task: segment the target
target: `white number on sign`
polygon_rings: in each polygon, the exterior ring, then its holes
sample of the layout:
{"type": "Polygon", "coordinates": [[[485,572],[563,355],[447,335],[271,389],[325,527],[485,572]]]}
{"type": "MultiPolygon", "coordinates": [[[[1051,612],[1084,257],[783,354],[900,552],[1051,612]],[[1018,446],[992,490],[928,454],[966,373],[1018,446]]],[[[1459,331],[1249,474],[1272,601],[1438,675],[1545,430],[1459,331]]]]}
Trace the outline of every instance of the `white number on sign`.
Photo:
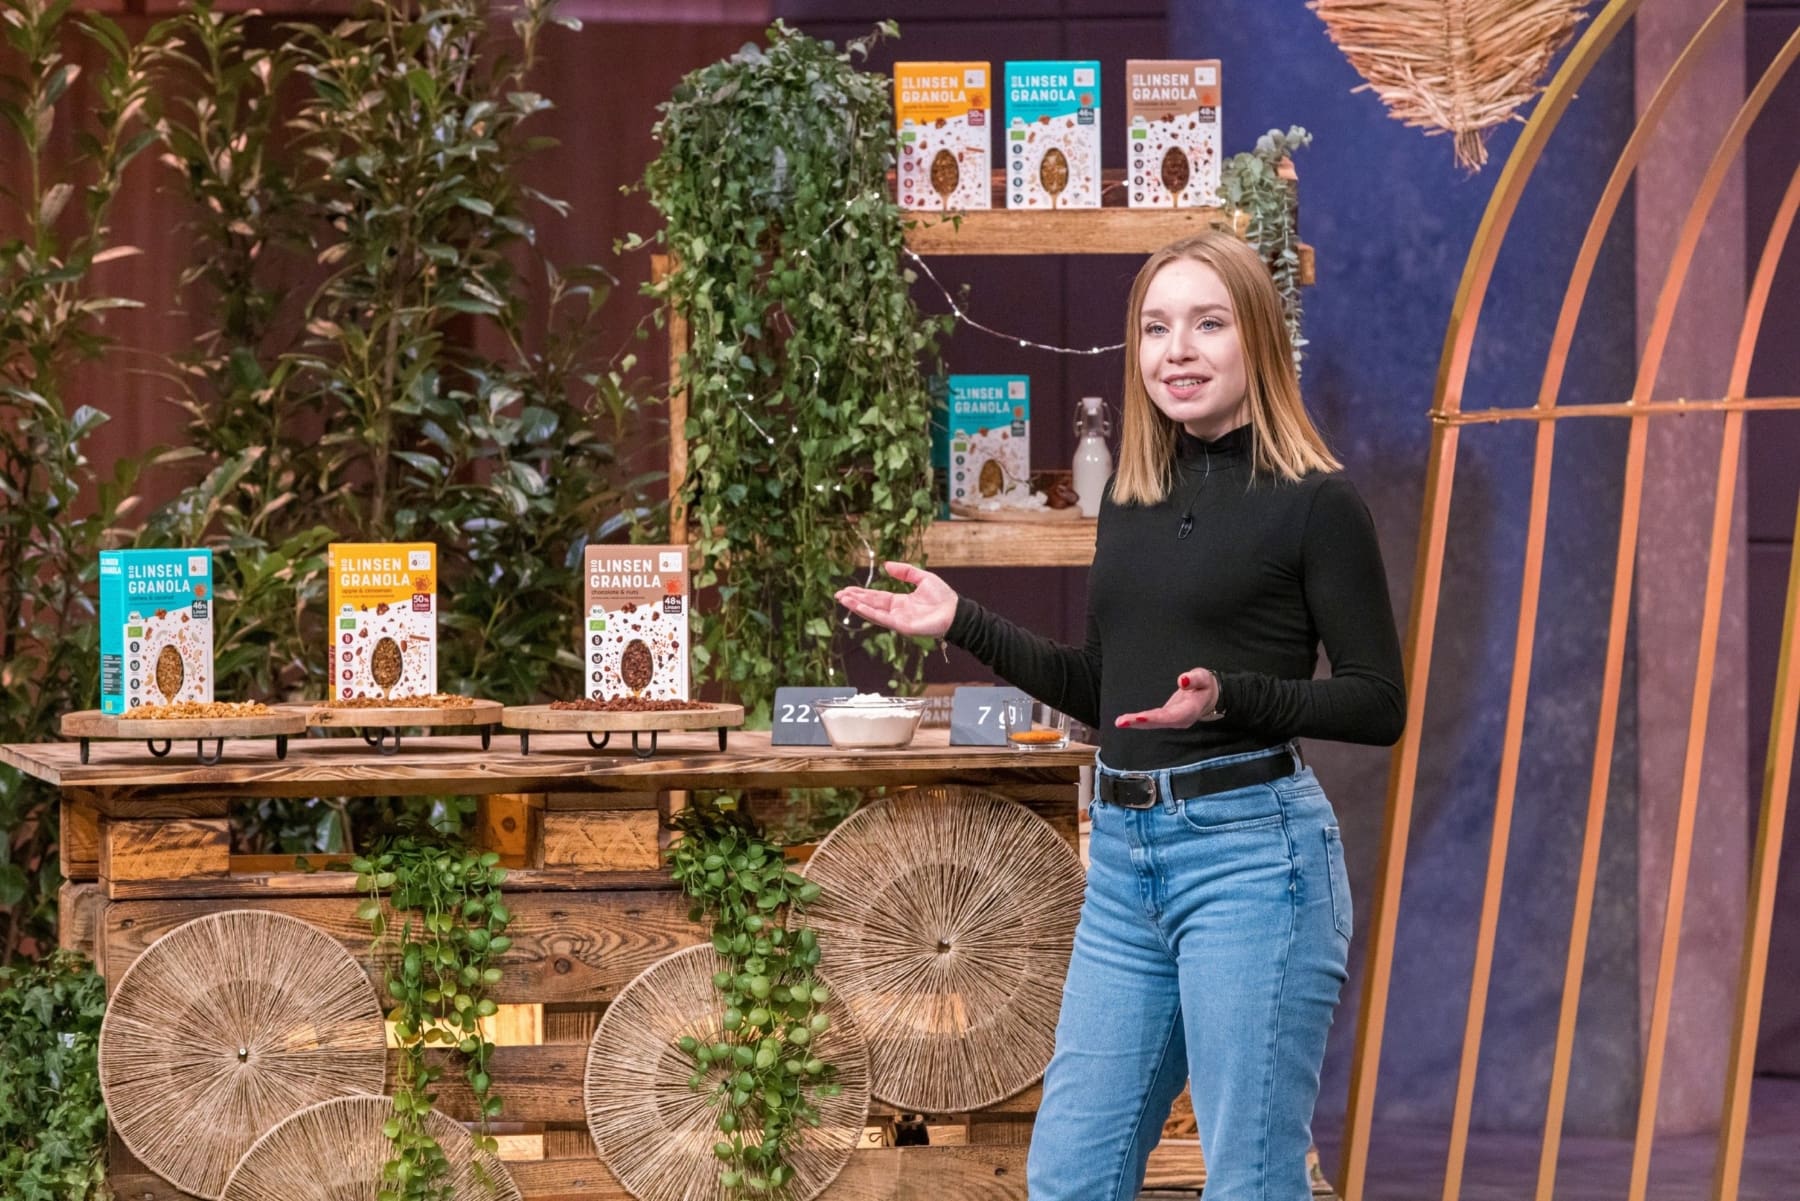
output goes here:
{"type": "Polygon", "coordinates": [[[780,721],[787,724],[801,724],[818,721],[811,706],[803,703],[798,705],[790,703],[783,705],[780,721]]]}

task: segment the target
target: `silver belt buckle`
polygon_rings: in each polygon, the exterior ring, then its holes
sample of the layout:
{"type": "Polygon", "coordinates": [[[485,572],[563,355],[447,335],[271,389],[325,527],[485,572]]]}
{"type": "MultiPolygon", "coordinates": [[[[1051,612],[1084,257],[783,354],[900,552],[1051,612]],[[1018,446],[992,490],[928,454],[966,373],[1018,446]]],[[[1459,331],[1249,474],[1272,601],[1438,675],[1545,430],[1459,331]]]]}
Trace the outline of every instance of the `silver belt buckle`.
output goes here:
{"type": "Polygon", "coordinates": [[[1114,782],[1114,804],[1133,809],[1148,809],[1154,807],[1159,799],[1155,777],[1141,773],[1121,773],[1111,777],[1114,782]]]}

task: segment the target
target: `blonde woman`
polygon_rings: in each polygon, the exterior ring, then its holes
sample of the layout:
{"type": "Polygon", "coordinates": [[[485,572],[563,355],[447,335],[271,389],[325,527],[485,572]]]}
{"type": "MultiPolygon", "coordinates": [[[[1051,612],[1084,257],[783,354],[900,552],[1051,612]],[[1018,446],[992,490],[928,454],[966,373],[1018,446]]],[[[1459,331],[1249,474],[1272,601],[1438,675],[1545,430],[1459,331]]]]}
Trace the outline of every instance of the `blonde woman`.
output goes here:
{"type": "Polygon", "coordinates": [[[885,565],[908,592],[844,588],[838,601],[865,619],[904,633],[939,636],[970,651],[1012,684],[1101,731],[1087,889],[1028,1163],[1032,1201],[1124,1201],[1135,1197],[1170,1105],[1189,1078],[1208,1168],[1207,1201],[1303,1201],[1310,1196],[1305,1160],[1328,1030],[1344,979],[1353,914],[1334,810],[1293,742],[1302,737],[1388,745],[1401,735],[1405,710],[1401,658],[1375,530],[1365,506],[1309,419],[1300,397],[1278,294],[1259,256],[1231,233],[1212,232],[1164,248],[1145,262],[1130,293],[1121,456],[1099,519],[1084,647],[1056,645],[962,599],[938,577],[904,562],[885,565]],[[1331,674],[1313,679],[1321,645],[1331,674]]]}

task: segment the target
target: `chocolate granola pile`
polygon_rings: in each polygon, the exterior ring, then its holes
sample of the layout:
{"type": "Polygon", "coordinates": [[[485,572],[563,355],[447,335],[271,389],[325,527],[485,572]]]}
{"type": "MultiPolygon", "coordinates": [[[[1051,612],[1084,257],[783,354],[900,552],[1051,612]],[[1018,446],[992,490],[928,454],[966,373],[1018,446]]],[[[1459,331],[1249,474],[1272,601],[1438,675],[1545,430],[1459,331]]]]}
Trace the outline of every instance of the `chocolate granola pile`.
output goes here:
{"type": "Polygon", "coordinates": [[[553,702],[550,706],[551,710],[566,711],[644,713],[695,711],[703,710],[711,707],[704,702],[675,700],[657,700],[628,696],[604,699],[585,699],[553,702]]]}

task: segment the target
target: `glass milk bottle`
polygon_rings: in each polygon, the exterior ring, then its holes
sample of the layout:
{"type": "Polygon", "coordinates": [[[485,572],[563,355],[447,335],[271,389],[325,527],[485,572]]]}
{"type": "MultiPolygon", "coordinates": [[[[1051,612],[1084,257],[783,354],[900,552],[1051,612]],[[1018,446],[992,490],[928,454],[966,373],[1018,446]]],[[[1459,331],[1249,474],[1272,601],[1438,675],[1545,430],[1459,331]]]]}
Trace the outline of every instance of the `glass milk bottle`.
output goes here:
{"type": "Polygon", "coordinates": [[[1076,429],[1079,438],[1072,465],[1072,483],[1078,497],[1080,513],[1085,518],[1098,517],[1105,486],[1112,472],[1112,459],[1105,440],[1111,429],[1099,397],[1082,398],[1076,429]]]}

